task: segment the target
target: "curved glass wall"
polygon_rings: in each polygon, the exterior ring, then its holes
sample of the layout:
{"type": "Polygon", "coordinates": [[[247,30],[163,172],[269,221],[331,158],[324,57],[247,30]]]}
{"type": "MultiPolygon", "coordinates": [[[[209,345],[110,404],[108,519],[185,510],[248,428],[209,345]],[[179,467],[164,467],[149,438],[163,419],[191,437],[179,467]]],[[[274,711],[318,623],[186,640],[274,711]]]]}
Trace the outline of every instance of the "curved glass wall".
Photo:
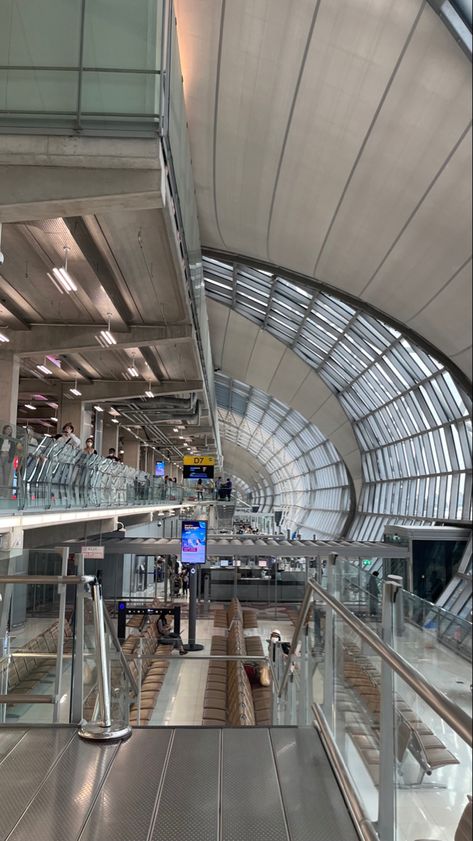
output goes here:
{"type": "MultiPolygon", "coordinates": [[[[259,506],[259,511],[283,510],[282,526],[299,530],[310,536],[315,533],[318,539],[329,538],[343,533],[350,507],[350,489],[346,468],[335,448],[318,429],[301,415],[260,390],[231,379],[220,373],[216,375],[216,394],[222,443],[228,442],[241,448],[254,457],[256,463],[262,465],[257,482],[251,485],[252,503],[259,506]]],[[[241,478],[243,487],[248,481],[243,474],[241,478]]]]}
{"type": "Polygon", "coordinates": [[[471,399],[457,384],[444,365],[382,320],[332,295],[264,271],[205,257],[204,268],[207,295],[234,309],[279,339],[313,368],[336,396],[352,424],[362,456],[363,486],[358,505],[358,513],[349,536],[361,539],[379,539],[386,523],[420,524],[448,520],[469,520],[471,516],[471,399]]]}

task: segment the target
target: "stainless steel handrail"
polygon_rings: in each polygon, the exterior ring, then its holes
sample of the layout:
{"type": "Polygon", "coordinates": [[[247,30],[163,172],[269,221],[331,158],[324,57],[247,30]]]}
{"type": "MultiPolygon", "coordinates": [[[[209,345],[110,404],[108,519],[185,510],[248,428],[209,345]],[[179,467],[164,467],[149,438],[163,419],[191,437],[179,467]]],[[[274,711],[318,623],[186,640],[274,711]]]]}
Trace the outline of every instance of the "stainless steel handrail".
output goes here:
{"type": "MultiPolygon", "coordinates": [[[[369,645],[414,691],[435,712],[471,747],[473,743],[472,727],[473,723],[472,718],[452,701],[443,693],[430,684],[419,671],[412,666],[390,646],[385,644],[372,630],[365,625],[336,599],[324,590],[314,579],[310,579],[307,583],[304,599],[293,636],[291,648],[294,652],[299,637],[300,631],[305,620],[312,592],[314,592],[334,610],[355,633],[369,645]]],[[[279,692],[280,696],[288,680],[291,664],[291,658],[289,657],[279,692]]]]}

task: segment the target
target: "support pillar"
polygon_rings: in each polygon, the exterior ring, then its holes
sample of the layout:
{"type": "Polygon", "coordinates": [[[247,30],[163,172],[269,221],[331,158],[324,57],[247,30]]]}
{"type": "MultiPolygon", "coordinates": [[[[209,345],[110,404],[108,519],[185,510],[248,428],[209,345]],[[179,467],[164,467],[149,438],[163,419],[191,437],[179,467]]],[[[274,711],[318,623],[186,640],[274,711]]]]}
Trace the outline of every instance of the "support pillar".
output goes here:
{"type": "Polygon", "coordinates": [[[12,353],[7,351],[0,351],[0,392],[2,399],[0,409],[0,422],[1,426],[8,423],[15,427],[17,421],[17,416],[19,385],[19,377],[20,365],[19,358],[12,353]]]}
{"type": "Polygon", "coordinates": [[[125,440],[123,444],[123,463],[135,469],[139,469],[140,449],[140,442],[135,440],[131,441],[125,440]]]}
{"type": "Polygon", "coordinates": [[[111,424],[109,425],[104,425],[102,432],[102,443],[101,452],[103,456],[107,456],[110,448],[114,448],[118,456],[118,424],[111,424]]]}

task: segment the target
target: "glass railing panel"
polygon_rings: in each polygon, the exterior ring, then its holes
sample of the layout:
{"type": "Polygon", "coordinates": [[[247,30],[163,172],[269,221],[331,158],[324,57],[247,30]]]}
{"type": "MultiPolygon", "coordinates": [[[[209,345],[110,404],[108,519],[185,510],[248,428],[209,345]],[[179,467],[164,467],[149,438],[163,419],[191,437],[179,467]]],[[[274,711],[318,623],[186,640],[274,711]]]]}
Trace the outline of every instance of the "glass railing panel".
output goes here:
{"type": "Polygon", "coordinates": [[[9,584],[4,588],[2,605],[5,611],[2,618],[3,630],[0,652],[2,662],[1,671],[2,694],[13,696],[11,703],[0,704],[0,718],[3,723],[50,723],[54,721],[64,722],[69,720],[69,706],[71,679],[73,624],[67,616],[64,621],[62,639],[60,639],[62,626],[57,584],[9,584]],[[8,625],[4,627],[7,609],[9,618],[8,625]],[[49,590],[55,590],[52,598],[49,590]],[[15,700],[20,695],[22,700],[15,700]],[[43,696],[44,703],[39,702],[43,696]]]}
{"type": "Polygon", "coordinates": [[[160,113],[163,1],[159,0],[116,0],[111,17],[108,0],[90,0],[86,3],[79,3],[74,0],[52,0],[45,5],[27,0],[21,4],[13,4],[11,14],[4,19],[0,36],[0,54],[4,58],[0,67],[1,119],[6,125],[24,128],[33,125],[66,129],[88,129],[99,124],[113,128],[114,133],[127,132],[148,127],[155,133],[160,113]]]}
{"type": "Polygon", "coordinates": [[[362,645],[336,615],[333,619],[333,653],[327,652],[324,661],[324,696],[323,707],[327,720],[332,726],[332,734],[355,785],[366,815],[373,822],[377,820],[379,800],[380,746],[379,742],[380,714],[380,687],[381,665],[379,656],[367,645],[362,645]],[[333,656],[333,686],[329,666],[333,656]],[[333,692],[333,702],[329,703],[333,692]]]}
{"type": "Polygon", "coordinates": [[[396,765],[395,770],[395,841],[417,841],[421,839],[453,839],[472,790],[471,750],[453,730],[400,679],[396,679],[395,726],[396,765]]]}

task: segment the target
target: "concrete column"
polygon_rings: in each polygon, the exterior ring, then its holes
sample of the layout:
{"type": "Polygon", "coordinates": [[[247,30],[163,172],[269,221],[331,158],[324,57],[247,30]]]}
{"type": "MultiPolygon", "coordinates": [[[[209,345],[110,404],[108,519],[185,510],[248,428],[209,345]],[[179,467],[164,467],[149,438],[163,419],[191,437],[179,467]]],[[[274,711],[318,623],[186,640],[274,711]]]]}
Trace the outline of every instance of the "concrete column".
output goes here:
{"type": "Polygon", "coordinates": [[[137,469],[139,468],[140,450],[140,442],[136,440],[132,441],[125,440],[123,448],[124,449],[123,458],[123,462],[131,467],[137,469]]]}
{"type": "Polygon", "coordinates": [[[20,369],[19,358],[12,353],[7,351],[0,351],[0,394],[2,397],[0,405],[0,422],[16,425],[17,419],[18,394],[19,390],[19,371],[20,369]]]}
{"type": "Polygon", "coordinates": [[[119,430],[118,424],[110,424],[112,425],[103,426],[102,435],[102,445],[101,452],[103,456],[107,456],[109,449],[113,447],[118,455],[118,428],[119,430]]]}

